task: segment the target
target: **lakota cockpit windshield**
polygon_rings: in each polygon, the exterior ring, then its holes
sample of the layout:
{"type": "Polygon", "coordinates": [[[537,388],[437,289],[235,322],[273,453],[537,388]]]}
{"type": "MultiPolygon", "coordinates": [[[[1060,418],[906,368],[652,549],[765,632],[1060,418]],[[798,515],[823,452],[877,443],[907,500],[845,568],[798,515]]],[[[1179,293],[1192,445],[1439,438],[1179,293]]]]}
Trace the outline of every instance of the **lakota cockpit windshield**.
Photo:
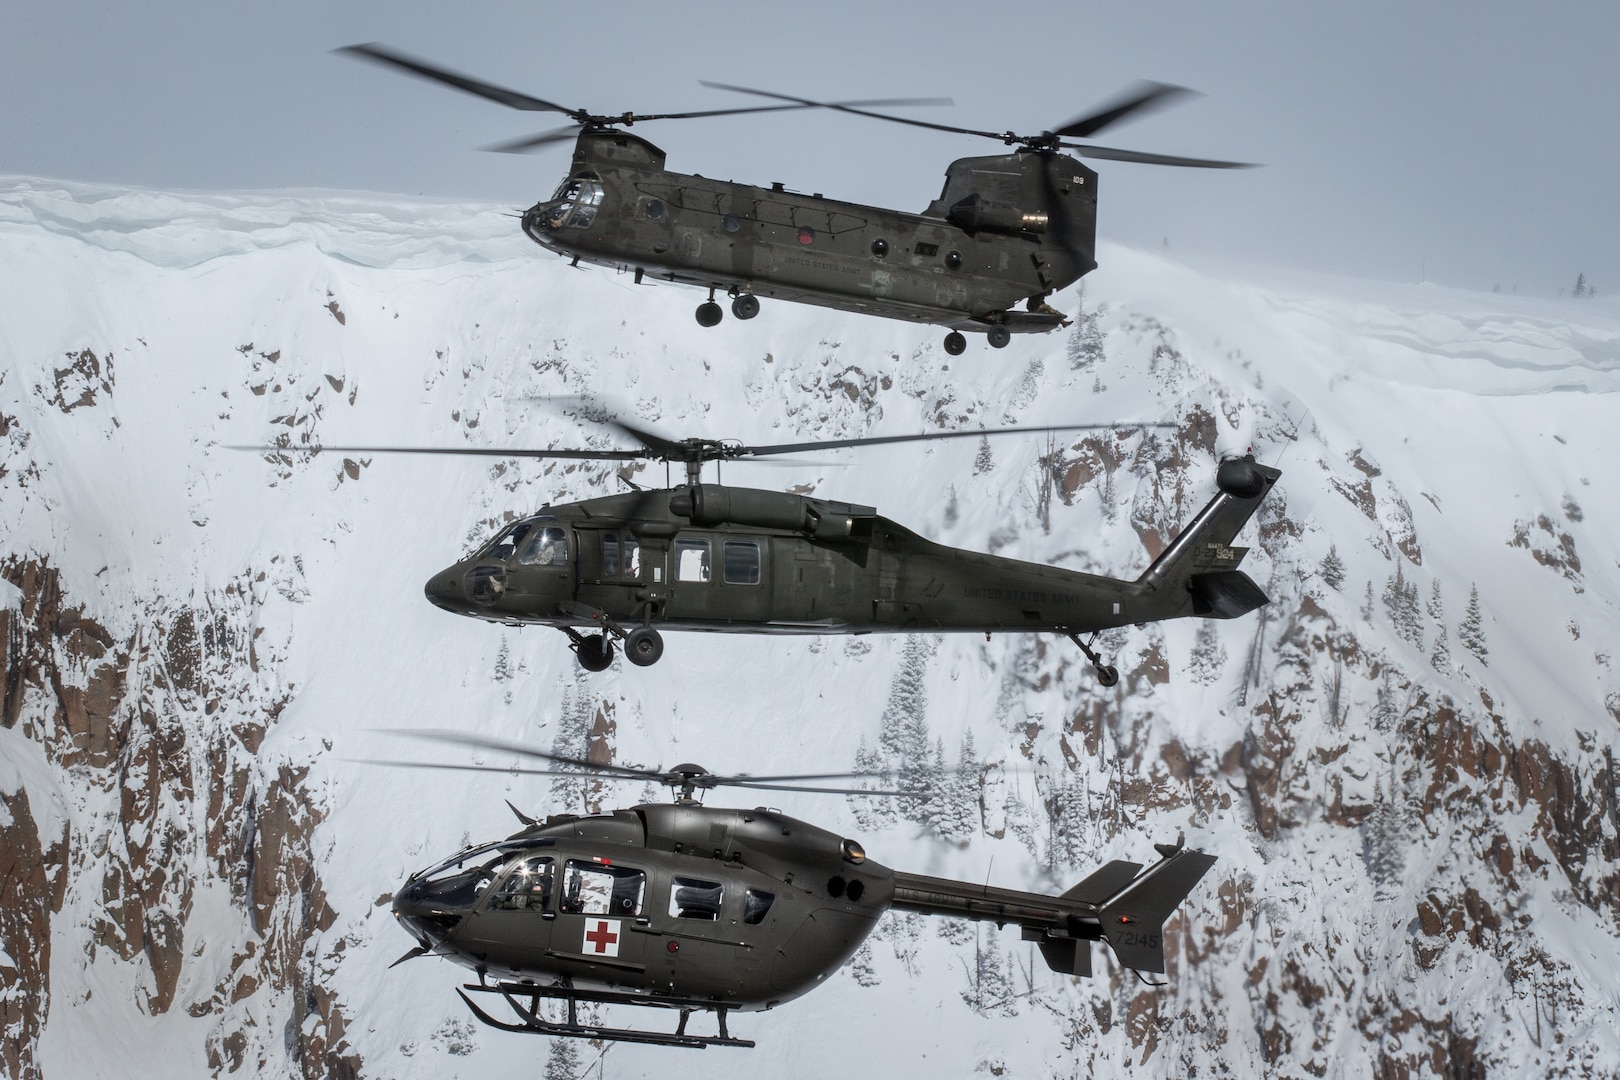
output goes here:
{"type": "Polygon", "coordinates": [[[587,228],[592,224],[604,197],[603,186],[595,173],[586,171],[570,177],[561,184],[550,203],[545,209],[541,219],[542,227],[552,230],[564,228],[587,228]]]}

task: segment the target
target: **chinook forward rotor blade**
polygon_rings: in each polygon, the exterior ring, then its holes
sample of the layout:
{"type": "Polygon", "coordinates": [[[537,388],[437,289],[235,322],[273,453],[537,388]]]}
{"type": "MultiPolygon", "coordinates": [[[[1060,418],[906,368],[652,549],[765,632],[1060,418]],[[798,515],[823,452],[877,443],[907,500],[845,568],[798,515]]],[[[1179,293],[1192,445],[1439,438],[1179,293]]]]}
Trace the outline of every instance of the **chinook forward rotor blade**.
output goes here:
{"type": "Polygon", "coordinates": [[[1136,428],[1174,428],[1174,424],[1166,422],[1120,422],[1105,424],[1085,424],[967,430],[888,436],[876,436],[839,440],[739,447],[739,454],[742,458],[859,446],[1020,434],[1040,434],[1078,431],[1131,429],[1136,428]]]}
{"type": "Polygon", "coordinates": [[[480,148],[486,152],[503,153],[527,153],[558,142],[573,140],[585,129],[583,124],[574,124],[544,132],[531,137],[494,144],[480,148]]]}
{"type": "Polygon", "coordinates": [[[1020,141],[1009,133],[992,132],[896,116],[870,111],[866,106],[891,103],[885,102],[822,102],[769,91],[710,81],[699,81],[702,86],[793,103],[800,108],[821,108],[949,133],[976,135],[1011,142],[1020,141]]]}
{"type": "Polygon", "coordinates": [[[587,110],[570,108],[459,73],[398,51],[378,43],[363,43],[337,48],[334,52],[371,61],[458,89],[522,111],[552,111],[582,119],[590,114],[587,110]]]}

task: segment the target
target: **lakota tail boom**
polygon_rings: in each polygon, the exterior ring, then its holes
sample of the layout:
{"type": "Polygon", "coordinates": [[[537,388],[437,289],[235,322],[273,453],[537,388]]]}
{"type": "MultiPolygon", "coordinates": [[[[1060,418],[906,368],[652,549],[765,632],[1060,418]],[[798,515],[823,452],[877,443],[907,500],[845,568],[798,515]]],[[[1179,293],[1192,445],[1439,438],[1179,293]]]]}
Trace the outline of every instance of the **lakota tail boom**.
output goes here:
{"type": "Polygon", "coordinates": [[[1049,968],[1063,974],[1091,977],[1092,967],[1088,942],[1105,940],[1125,967],[1164,974],[1163,925],[1216,860],[1203,852],[1160,846],[1161,860],[1145,872],[1138,863],[1116,860],[1105,865],[1059,897],[1050,896],[895,871],[893,909],[1020,926],[1023,939],[1037,943],[1049,968]]]}

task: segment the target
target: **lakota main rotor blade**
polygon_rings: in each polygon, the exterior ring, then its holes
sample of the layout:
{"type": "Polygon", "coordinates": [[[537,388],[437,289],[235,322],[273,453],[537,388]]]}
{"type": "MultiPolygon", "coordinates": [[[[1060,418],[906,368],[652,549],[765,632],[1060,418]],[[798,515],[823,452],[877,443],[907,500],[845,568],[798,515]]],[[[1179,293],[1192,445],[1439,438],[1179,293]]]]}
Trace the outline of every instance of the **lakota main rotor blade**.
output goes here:
{"type": "Polygon", "coordinates": [[[390,66],[429,80],[441,83],[522,111],[552,111],[582,119],[589,115],[587,110],[570,108],[481,80],[444,68],[376,43],[365,43],[338,48],[335,52],[390,66]]]}
{"type": "Polygon", "coordinates": [[[1145,423],[1120,422],[1107,424],[1083,424],[953,431],[887,436],[878,436],[838,440],[784,444],[754,447],[746,446],[740,448],[740,456],[761,456],[869,445],[1019,434],[1036,434],[1077,431],[1143,428],[1174,428],[1174,424],[1165,422],[1145,423]]]}
{"type": "MultiPolygon", "coordinates": [[[[745,774],[723,775],[706,772],[691,774],[669,769],[650,769],[602,763],[555,754],[523,743],[491,738],[447,729],[373,729],[376,733],[402,736],[492,751],[512,753],[601,773],[608,779],[668,781],[672,778],[689,779],[698,786],[736,786],[768,788],[775,784],[822,780],[882,778],[885,774],[871,771],[845,771],[803,774],[779,774],[756,776],[745,774]]],[[[525,774],[578,776],[578,772],[554,772],[488,765],[429,764],[424,767],[510,772],[517,771],[525,774]]],[[[418,763],[378,761],[379,764],[413,765],[418,763]]]]}
{"type": "Polygon", "coordinates": [[[1145,81],[1128,91],[1118,99],[1087,114],[1073,119],[1052,131],[1053,135],[1088,138],[1100,131],[1141,113],[1165,107],[1178,98],[1197,96],[1197,92],[1181,86],[1145,81]]]}

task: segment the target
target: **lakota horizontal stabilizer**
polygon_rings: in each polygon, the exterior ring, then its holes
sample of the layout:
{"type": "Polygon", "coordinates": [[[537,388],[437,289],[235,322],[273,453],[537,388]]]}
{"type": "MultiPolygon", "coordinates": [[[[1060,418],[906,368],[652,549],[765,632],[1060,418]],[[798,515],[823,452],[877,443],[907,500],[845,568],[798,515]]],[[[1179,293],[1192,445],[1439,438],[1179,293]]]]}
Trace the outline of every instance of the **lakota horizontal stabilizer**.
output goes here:
{"type": "Polygon", "coordinates": [[[1060,974],[1090,978],[1092,974],[1090,941],[1071,939],[1041,939],[1038,943],[1042,956],[1050,969],[1060,974]]]}
{"type": "Polygon", "coordinates": [[[1122,965],[1141,971],[1164,973],[1163,924],[1215,862],[1215,857],[1201,852],[1182,849],[1169,855],[1111,899],[1101,911],[1101,930],[1122,965]]]}

